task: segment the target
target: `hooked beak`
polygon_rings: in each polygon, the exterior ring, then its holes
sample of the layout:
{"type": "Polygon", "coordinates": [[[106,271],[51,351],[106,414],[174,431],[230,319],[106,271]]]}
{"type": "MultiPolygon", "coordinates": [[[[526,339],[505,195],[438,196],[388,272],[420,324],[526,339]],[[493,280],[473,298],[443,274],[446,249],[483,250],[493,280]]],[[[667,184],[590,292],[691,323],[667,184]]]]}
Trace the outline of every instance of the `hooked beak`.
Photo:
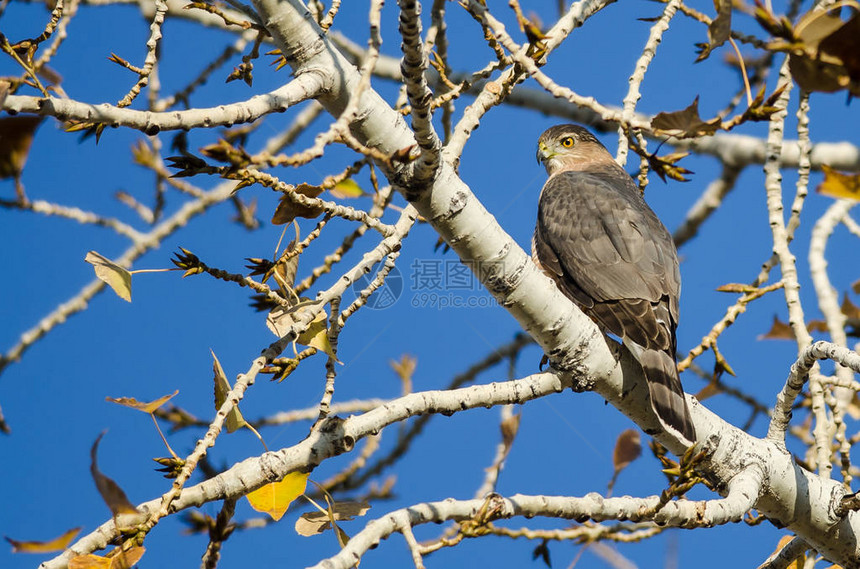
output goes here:
{"type": "Polygon", "coordinates": [[[543,142],[538,142],[538,148],[536,154],[536,159],[539,165],[551,157],[549,150],[543,142]]]}

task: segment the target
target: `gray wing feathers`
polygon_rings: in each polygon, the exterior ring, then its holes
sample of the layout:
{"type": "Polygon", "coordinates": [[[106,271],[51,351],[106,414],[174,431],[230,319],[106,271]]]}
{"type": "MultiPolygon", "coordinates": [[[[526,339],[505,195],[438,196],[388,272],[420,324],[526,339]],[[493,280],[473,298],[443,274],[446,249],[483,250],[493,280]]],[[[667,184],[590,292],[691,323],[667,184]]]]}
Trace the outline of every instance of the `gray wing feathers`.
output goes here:
{"type": "Polygon", "coordinates": [[[540,267],[554,278],[564,293],[578,304],[607,331],[621,337],[642,366],[649,388],[653,409],[663,425],[693,442],[695,433],[678,376],[674,357],[680,283],[677,255],[669,233],[643,200],[631,178],[620,169],[591,173],[572,171],[562,172],[551,177],[542,190],[532,253],[540,267]]]}

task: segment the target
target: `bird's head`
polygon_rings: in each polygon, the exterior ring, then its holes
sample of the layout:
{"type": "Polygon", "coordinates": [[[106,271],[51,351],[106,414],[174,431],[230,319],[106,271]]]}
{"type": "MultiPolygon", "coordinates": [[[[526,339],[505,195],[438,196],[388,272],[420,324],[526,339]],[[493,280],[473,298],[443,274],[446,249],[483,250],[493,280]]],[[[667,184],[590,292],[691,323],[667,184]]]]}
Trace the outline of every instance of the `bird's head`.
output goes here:
{"type": "Polygon", "coordinates": [[[614,160],[604,146],[587,130],[580,126],[572,124],[564,124],[551,127],[544,132],[538,140],[537,161],[544,164],[548,174],[552,175],[557,172],[569,170],[583,170],[590,169],[596,166],[614,164],[614,160]]]}

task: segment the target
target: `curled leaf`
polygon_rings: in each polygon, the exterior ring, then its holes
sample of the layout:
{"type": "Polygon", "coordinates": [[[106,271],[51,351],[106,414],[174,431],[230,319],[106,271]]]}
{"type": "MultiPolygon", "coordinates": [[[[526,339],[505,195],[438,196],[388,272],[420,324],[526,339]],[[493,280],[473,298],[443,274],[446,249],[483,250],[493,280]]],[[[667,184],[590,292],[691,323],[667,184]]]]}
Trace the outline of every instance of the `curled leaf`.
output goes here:
{"type": "MultiPolygon", "coordinates": [[[[214,383],[214,393],[215,409],[217,413],[226,400],[228,394],[232,388],[217,357],[212,351],[213,359],[214,383]]],[[[225,425],[228,433],[232,433],[244,426],[248,425],[236,404],[226,416],[225,425]]]]}
{"type": "Polygon", "coordinates": [[[331,521],[347,521],[351,520],[356,516],[364,516],[371,506],[365,501],[359,502],[339,502],[332,505],[330,512],[312,511],[304,514],[296,521],[295,529],[298,534],[304,536],[319,535],[332,527],[331,521]]]}
{"type": "Polygon", "coordinates": [[[5,536],[5,538],[12,546],[12,553],[47,553],[65,550],[81,530],[78,526],[67,531],[60,536],[51,540],[42,542],[36,541],[18,541],[5,536]]]}
{"type": "Polygon", "coordinates": [[[108,285],[121,298],[131,303],[131,281],[132,275],[128,270],[118,265],[95,251],[89,251],[85,257],[85,261],[93,265],[97,277],[108,285]]]}
{"type": "Polygon", "coordinates": [[[714,134],[720,127],[721,121],[718,117],[705,122],[701,119],[698,112],[698,95],[690,106],[680,111],[658,113],[651,121],[651,127],[660,133],[678,138],[694,137],[714,134]]]}
{"type": "Polygon", "coordinates": [[[171,394],[166,395],[150,402],[141,402],[136,400],[135,398],[123,397],[118,398],[106,397],[106,401],[116,403],[124,406],[151,414],[162,405],[179,393],[178,389],[171,394]]]}
{"type": "Polygon", "coordinates": [[[620,434],[616,441],[613,456],[613,467],[616,472],[620,472],[641,455],[641,443],[639,431],[635,429],[627,429],[620,434]]]}
{"type": "Polygon", "coordinates": [[[129,500],[124,492],[116,482],[99,471],[97,463],[97,458],[98,446],[104,434],[104,432],[98,436],[91,449],[91,473],[100,494],[114,516],[118,516],[121,514],[138,514],[139,512],[129,500]]]}

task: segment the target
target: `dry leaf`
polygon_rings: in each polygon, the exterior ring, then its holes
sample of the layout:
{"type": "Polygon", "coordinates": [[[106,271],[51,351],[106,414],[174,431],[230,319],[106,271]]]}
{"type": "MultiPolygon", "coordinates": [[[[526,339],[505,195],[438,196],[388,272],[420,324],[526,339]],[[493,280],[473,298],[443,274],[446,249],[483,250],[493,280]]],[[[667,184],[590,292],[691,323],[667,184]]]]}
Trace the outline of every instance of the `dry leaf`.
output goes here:
{"type": "Polygon", "coordinates": [[[179,390],[177,389],[171,394],[166,395],[150,402],[140,402],[133,398],[122,397],[116,398],[106,397],[106,401],[116,403],[124,406],[151,414],[163,404],[178,394],[179,390]]]}
{"type": "MultiPolygon", "coordinates": [[[[218,411],[224,403],[230,390],[232,389],[220,363],[213,351],[210,350],[213,357],[215,410],[218,411]]],[[[239,410],[238,405],[234,405],[228,414],[225,420],[225,425],[228,433],[232,433],[239,429],[247,424],[239,410]]]]}
{"type": "Polygon", "coordinates": [[[51,540],[42,542],[36,541],[18,541],[5,536],[5,538],[12,546],[12,553],[47,553],[65,550],[80,531],[82,527],[77,527],[69,530],[60,536],[51,540]]]}
{"type": "Polygon", "coordinates": [[[613,454],[613,466],[616,472],[620,472],[641,455],[641,443],[639,431],[635,429],[627,429],[621,433],[617,439],[613,454]]]}
{"type": "Polygon", "coordinates": [[[139,512],[129,500],[124,492],[116,482],[99,471],[97,463],[97,453],[99,443],[105,432],[102,432],[97,438],[91,449],[91,473],[100,494],[114,516],[118,516],[121,514],[138,514],[139,512]]]}
{"type": "Polygon", "coordinates": [[[252,508],[257,511],[269,514],[276,521],[280,520],[290,505],[296,498],[304,493],[309,473],[292,472],[288,474],[281,481],[270,483],[250,493],[246,496],[252,508]]]}
{"type": "Polygon", "coordinates": [[[845,174],[831,168],[826,165],[822,165],[821,168],[825,175],[824,180],[816,189],[818,193],[839,199],[845,198],[860,201],[860,174],[845,174]]]}
{"type": "MultiPolygon", "coordinates": [[[[306,206],[296,203],[291,200],[289,195],[284,195],[281,198],[273,216],[271,222],[276,225],[280,225],[292,222],[297,217],[312,219],[317,217],[325,211],[321,206],[306,206]]],[[[306,184],[300,184],[292,190],[298,194],[311,198],[315,198],[322,193],[323,188],[306,184]]]]}
{"type": "Polygon", "coordinates": [[[769,339],[783,339],[794,340],[795,337],[790,325],[779,320],[777,316],[773,316],[773,323],[771,328],[768,332],[757,337],[758,340],[769,339]]]}
{"type": "Polygon", "coordinates": [[[360,502],[338,502],[331,507],[331,515],[327,512],[323,512],[316,510],[304,514],[296,521],[295,529],[298,534],[304,536],[319,535],[332,527],[330,517],[333,517],[335,521],[347,521],[351,520],[356,516],[363,516],[372,507],[365,501],[360,502]]]}
{"type": "Polygon", "coordinates": [[[85,257],[85,261],[93,265],[97,277],[111,287],[118,296],[126,301],[131,302],[131,273],[126,269],[114,263],[110,260],[95,251],[89,251],[85,257]]]}
{"type": "Polygon", "coordinates": [[[145,548],[141,546],[133,547],[126,551],[118,553],[109,557],[90,554],[76,556],[70,559],[68,565],[69,569],[131,569],[142,557],[145,552],[145,548]]]}
{"type": "Polygon", "coordinates": [[[355,198],[365,195],[365,193],[359,185],[351,178],[348,178],[337,183],[334,187],[330,189],[330,193],[335,197],[340,199],[355,198]]]}
{"type": "Polygon", "coordinates": [[[712,21],[708,28],[708,36],[709,40],[708,44],[697,44],[703,49],[697,58],[696,63],[708,57],[713,50],[721,46],[729,39],[731,31],[732,0],[714,0],[714,5],[718,15],[712,21]]]}
{"type": "Polygon", "coordinates": [[[36,129],[42,121],[44,117],[29,115],[11,116],[0,118],[0,179],[11,178],[18,178],[23,171],[35,133],[36,129]]]}
{"type": "MultiPolygon", "coordinates": [[[[271,310],[266,321],[267,326],[276,336],[281,337],[285,335],[303,312],[313,307],[318,303],[305,299],[301,299],[299,304],[291,307],[278,306],[271,310]]],[[[335,354],[328,338],[327,321],[327,313],[322,309],[315,317],[306,330],[297,337],[296,342],[302,345],[313,347],[336,359],[335,354]]]]}
{"type": "Polygon", "coordinates": [[[717,382],[711,382],[700,390],[695,396],[699,401],[704,401],[704,400],[720,393],[721,391],[717,382]]]}
{"type": "Polygon", "coordinates": [[[802,49],[798,49],[796,42],[789,43],[777,41],[771,44],[771,48],[783,51],[789,51],[789,65],[792,76],[803,89],[810,91],[832,92],[847,88],[855,96],[860,96],[860,15],[856,13],[846,23],[839,16],[823,11],[811,11],[800,18],[794,30],[794,34],[802,43],[802,49]]]}
{"type": "Polygon", "coordinates": [[[324,311],[320,311],[305,331],[298,336],[296,342],[303,345],[315,348],[325,353],[336,360],[337,359],[329,340],[328,336],[327,321],[327,315],[324,311]]]}
{"type": "Polygon", "coordinates": [[[698,103],[699,97],[697,96],[691,105],[680,111],[659,113],[651,120],[651,127],[661,133],[678,138],[695,137],[703,135],[713,135],[720,127],[721,122],[718,117],[706,122],[701,119],[698,112],[698,103]]]}
{"type": "Polygon", "coordinates": [[[411,383],[411,380],[417,366],[417,360],[414,356],[407,354],[403,354],[399,361],[390,360],[390,365],[402,382],[407,383],[411,383]]]}
{"type": "Polygon", "coordinates": [[[852,419],[856,420],[860,419],[860,399],[855,391],[853,395],[851,400],[846,408],[847,412],[852,419]]]}
{"type": "Polygon", "coordinates": [[[846,291],[843,297],[843,301],[840,308],[843,315],[850,319],[860,319],[860,307],[852,303],[846,291]]]}
{"type": "Polygon", "coordinates": [[[501,422],[500,427],[502,435],[503,443],[505,450],[505,455],[508,452],[518,431],[522,414],[516,414],[507,418],[501,422]]]}

